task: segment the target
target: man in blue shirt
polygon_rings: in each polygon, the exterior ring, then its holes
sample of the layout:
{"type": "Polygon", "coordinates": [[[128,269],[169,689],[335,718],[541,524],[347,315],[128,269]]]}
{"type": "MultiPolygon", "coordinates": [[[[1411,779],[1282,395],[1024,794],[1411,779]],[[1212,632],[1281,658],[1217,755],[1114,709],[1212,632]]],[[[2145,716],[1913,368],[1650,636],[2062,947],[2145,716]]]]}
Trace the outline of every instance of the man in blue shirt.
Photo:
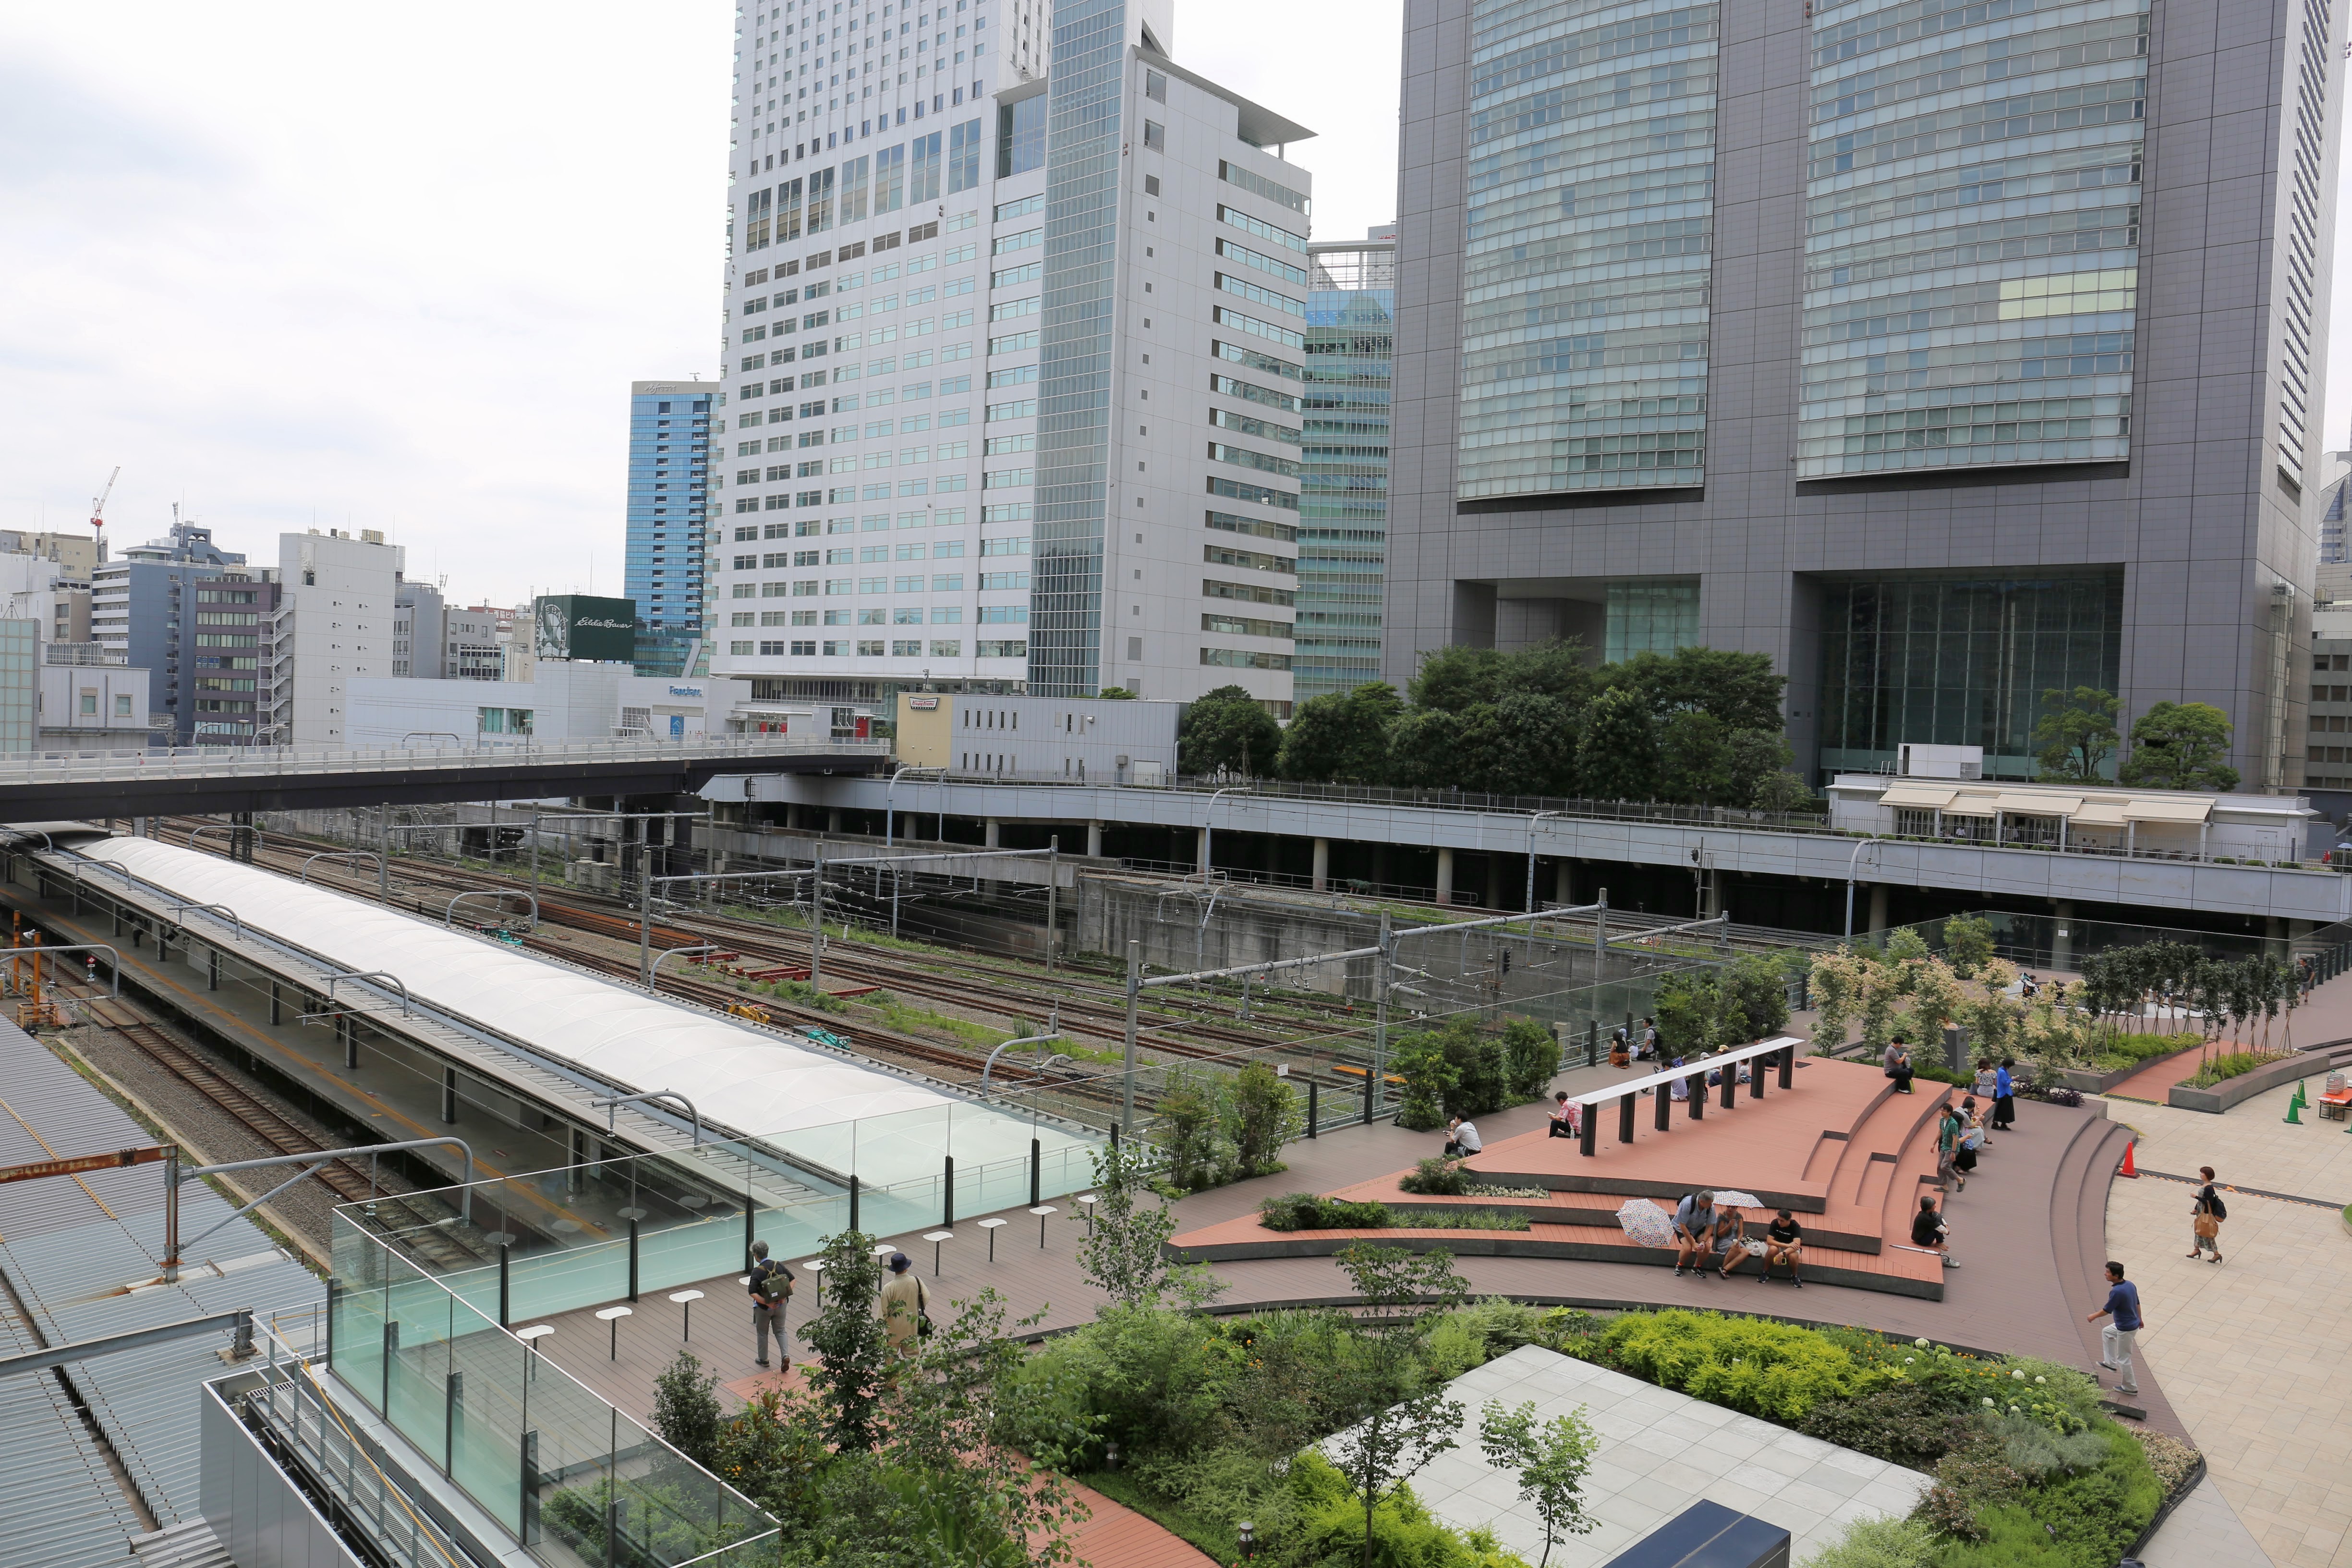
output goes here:
{"type": "Polygon", "coordinates": [[[2119,1374],[2115,1393],[2128,1395],[2138,1394],[2132,1359],[2137,1333],[2143,1324],[2137,1287],[2126,1279],[2124,1265],[2111,1260],[2105,1265],[2109,1289],[2104,1308],[2085,1317],[2087,1322],[2105,1318],[2111,1320],[2102,1328],[2102,1356],[2098,1365],[2119,1374]]]}

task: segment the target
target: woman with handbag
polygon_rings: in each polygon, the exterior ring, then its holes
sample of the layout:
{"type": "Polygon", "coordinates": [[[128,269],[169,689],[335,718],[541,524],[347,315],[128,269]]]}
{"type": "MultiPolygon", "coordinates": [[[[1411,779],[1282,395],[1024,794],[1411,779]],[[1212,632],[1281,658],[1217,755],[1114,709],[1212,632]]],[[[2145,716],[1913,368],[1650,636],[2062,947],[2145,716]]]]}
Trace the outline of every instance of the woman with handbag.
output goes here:
{"type": "Polygon", "coordinates": [[[2192,1204],[2192,1251],[2185,1257],[2193,1260],[2210,1250],[2211,1263],[2220,1264],[2223,1260],[2218,1246],[2219,1225],[2227,1217],[2226,1205],[2214,1188],[2215,1173],[2211,1166],[2199,1168],[2202,1183],[2192,1204]]]}
{"type": "Polygon", "coordinates": [[[883,1320],[891,1352],[898,1359],[909,1359],[919,1352],[918,1340],[930,1332],[927,1291],[919,1277],[911,1272],[911,1260],[903,1253],[893,1253],[888,1262],[891,1279],[882,1287],[877,1307],[883,1320]]]}

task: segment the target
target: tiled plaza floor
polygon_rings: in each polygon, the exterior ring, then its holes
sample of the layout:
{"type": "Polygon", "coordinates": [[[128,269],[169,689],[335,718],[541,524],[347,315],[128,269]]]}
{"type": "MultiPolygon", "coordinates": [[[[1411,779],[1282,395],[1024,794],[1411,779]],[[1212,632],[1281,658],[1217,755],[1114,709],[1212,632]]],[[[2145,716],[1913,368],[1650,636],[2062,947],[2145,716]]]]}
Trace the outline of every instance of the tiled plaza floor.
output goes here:
{"type": "MultiPolygon", "coordinates": [[[[2189,1259],[2190,1186],[2156,1177],[2114,1183],[2107,1208],[2108,1248],[2139,1283],[2148,1326],[2140,1338],[2141,1352],[2207,1459],[2213,1488],[2279,1568],[2352,1568],[2352,1420],[2342,1368],[2344,1303],[2352,1293],[2352,1243],[2336,1209],[2231,1192],[2221,1240],[2224,1264],[2189,1259]]],[[[2340,1121],[2283,1122],[2291,1084],[2254,1098],[2220,1116],[2114,1100],[2108,1113],[2139,1131],[2138,1167],[2191,1176],[2200,1164],[2213,1164],[2222,1183],[2340,1204],[2352,1199],[2352,1140],[2340,1121]]],[[[2183,1549],[2167,1562],[2151,1547],[2151,1568],[2205,1568],[2221,1558],[2183,1549]]],[[[2218,1521],[2215,1547],[2229,1538],[2218,1521]]]]}
{"type": "Polygon", "coordinates": [[[1518,1498],[1517,1479],[1484,1461],[1478,1436],[1482,1408],[1491,1399],[1507,1407],[1532,1402],[1541,1423],[1581,1409],[1601,1442],[1580,1494],[1598,1528],[1554,1545],[1549,1560],[1564,1568],[1596,1568],[1703,1497],[1791,1531],[1791,1563],[1803,1563],[1856,1517],[1907,1513],[1931,1482],[1925,1475],[1575,1359],[1528,1345],[1467,1373],[1449,1385],[1449,1394],[1464,1409],[1457,1447],[1435,1459],[1411,1484],[1434,1515],[1457,1528],[1491,1527],[1505,1545],[1533,1563],[1543,1552],[1542,1526],[1532,1504],[1518,1498]]]}

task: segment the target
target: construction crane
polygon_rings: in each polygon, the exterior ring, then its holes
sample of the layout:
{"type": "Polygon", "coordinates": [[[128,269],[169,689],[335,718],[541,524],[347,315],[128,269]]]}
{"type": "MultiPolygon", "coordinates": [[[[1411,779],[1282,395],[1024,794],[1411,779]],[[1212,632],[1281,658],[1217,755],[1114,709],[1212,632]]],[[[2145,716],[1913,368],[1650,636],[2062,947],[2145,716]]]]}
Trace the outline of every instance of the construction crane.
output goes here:
{"type": "Polygon", "coordinates": [[[103,521],[103,508],[121,473],[121,466],[117,465],[100,495],[93,500],[89,521],[94,530],[102,530],[103,521]]]}

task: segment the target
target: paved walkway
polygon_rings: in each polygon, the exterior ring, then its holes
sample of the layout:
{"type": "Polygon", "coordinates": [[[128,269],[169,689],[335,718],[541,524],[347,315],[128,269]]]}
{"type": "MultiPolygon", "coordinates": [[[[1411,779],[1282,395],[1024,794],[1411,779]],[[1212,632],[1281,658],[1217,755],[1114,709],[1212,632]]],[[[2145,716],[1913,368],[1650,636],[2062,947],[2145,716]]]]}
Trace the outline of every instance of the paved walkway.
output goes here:
{"type": "MultiPolygon", "coordinates": [[[[2212,1489],[2279,1568],[2352,1568],[2352,1408],[2342,1373],[2344,1302],[2352,1296],[2352,1245],[2336,1206],[2352,1200],[2352,1140],[2340,1121],[2283,1122],[2291,1083],[2248,1100],[2220,1116],[2116,1100],[2109,1112],[2141,1133],[2136,1163],[2143,1170],[2189,1175],[2209,1163],[2233,1191],[2221,1237],[2223,1265],[2189,1259],[2190,1186],[2154,1176],[2113,1184],[2106,1215],[2110,1250],[2139,1282],[2149,1325],[2139,1340],[2143,1358],[2174,1399],[2194,1443],[2206,1455],[2212,1489]],[[2320,1201],[2318,1205],[2254,1195],[2245,1187],[2320,1201]]],[[[2170,1564],[2150,1551],[2151,1568],[2190,1568],[2184,1552],[2170,1564]]],[[[2223,1561],[2199,1552],[2197,1568],[2223,1561]]]]}

